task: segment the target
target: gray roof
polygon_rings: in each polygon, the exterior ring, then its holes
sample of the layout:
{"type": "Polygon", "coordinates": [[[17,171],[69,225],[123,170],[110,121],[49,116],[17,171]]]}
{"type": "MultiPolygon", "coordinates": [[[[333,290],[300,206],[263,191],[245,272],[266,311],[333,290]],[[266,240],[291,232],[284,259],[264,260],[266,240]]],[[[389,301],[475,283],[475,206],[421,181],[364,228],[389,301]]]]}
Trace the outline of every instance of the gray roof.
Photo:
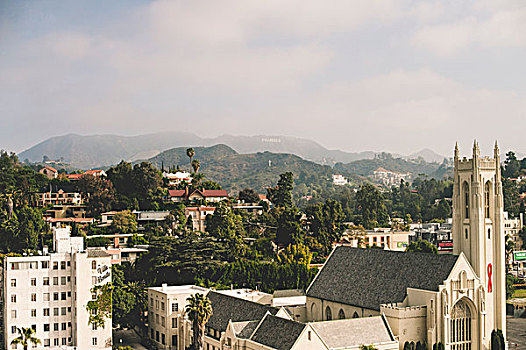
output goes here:
{"type": "Polygon", "coordinates": [[[327,345],[330,349],[343,348],[354,346],[378,344],[395,340],[389,329],[383,316],[370,317],[320,322],[310,323],[310,325],[327,345]]]}
{"type": "Polygon", "coordinates": [[[260,321],[258,319],[257,321],[235,322],[232,323],[233,330],[236,335],[236,337],[244,339],[249,339],[252,334],[256,328],[260,321]]]}
{"type": "Polygon", "coordinates": [[[379,310],[381,304],[388,303],[401,302],[405,299],[407,288],[414,288],[438,292],[438,288],[447,278],[459,256],[450,255],[440,255],[424,253],[411,253],[388,251],[377,249],[364,249],[341,246],[335,249],[307,290],[307,296],[375,310],[379,310]]]}
{"type": "Polygon", "coordinates": [[[88,254],[88,258],[107,257],[111,256],[110,254],[100,249],[89,249],[87,250],[88,254]]]}
{"type": "Polygon", "coordinates": [[[249,340],[251,340],[278,350],[290,350],[306,326],[306,325],[298,322],[267,314],[263,320],[261,321],[256,330],[249,340]]]}
{"type": "Polygon", "coordinates": [[[211,290],[208,295],[212,305],[213,313],[208,322],[207,326],[220,331],[225,331],[230,320],[233,322],[248,321],[258,321],[262,319],[268,311],[271,315],[274,315],[279,311],[279,309],[243,299],[220,293],[211,290]]]}
{"type": "Polygon", "coordinates": [[[286,290],[278,290],[273,293],[273,297],[276,298],[290,297],[297,296],[305,296],[305,291],[301,289],[290,289],[286,290]]]}

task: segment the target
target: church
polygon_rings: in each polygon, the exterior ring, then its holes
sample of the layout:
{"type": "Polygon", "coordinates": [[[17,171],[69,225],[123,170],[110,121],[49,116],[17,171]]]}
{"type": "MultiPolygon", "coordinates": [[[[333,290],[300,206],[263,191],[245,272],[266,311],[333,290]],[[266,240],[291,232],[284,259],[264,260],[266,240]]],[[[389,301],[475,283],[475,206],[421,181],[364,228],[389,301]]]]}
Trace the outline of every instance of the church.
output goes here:
{"type": "Polygon", "coordinates": [[[460,158],[458,144],[455,148],[454,159],[453,221],[454,255],[397,252],[378,249],[365,249],[342,247],[335,248],[307,290],[306,317],[309,322],[377,316],[384,315],[394,335],[398,337],[401,350],[406,342],[426,342],[431,350],[434,344],[442,343],[446,349],[489,350],[492,330],[500,330],[506,335],[505,242],[503,219],[503,200],[499,149],[496,143],[493,158],[486,156],[481,158],[479,144],[475,141],[471,158],[460,158]]]}

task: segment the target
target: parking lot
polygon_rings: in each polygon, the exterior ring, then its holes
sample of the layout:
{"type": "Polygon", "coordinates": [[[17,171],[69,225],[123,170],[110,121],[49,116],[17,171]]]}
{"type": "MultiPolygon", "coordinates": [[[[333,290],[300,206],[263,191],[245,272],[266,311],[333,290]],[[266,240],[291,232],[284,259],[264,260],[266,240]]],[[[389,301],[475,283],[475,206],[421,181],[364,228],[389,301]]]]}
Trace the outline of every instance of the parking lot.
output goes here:
{"type": "Polygon", "coordinates": [[[507,338],[509,346],[509,350],[522,349],[526,349],[526,318],[514,318],[507,316],[507,338]]]}

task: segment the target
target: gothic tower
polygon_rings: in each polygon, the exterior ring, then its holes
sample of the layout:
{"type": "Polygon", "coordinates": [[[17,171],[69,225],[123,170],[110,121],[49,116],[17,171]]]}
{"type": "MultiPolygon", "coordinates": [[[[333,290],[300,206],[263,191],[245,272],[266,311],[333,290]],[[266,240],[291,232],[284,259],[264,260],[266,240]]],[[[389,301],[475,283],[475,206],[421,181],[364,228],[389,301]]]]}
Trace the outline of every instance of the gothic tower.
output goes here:
{"type": "Polygon", "coordinates": [[[487,334],[482,343],[488,344],[491,331],[498,328],[506,335],[506,323],[505,306],[506,298],[505,279],[505,241],[503,217],[503,202],[500,160],[500,152],[496,142],[493,158],[480,156],[480,151],[477,141],[474,142],[472,159],[459,158],[459,152],[458,145],[455,146],[454,163],[453,214],[453,222],[452,233],[454,245],[454,254],[457,255],[463,252],[484,286],[486,313],[481,315],[480,322],[485,331],[478,334],[487,334]]]}

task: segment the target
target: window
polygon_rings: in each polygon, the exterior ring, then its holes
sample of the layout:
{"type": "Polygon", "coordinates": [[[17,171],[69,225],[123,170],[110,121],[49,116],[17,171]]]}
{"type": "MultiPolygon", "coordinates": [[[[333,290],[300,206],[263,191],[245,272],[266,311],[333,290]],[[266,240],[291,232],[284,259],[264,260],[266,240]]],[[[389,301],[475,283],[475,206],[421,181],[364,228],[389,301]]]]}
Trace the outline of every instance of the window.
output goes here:
{"type": "Polygon", "coordinates": [[[17,301],[16,294],[12,294],[14,295],[11,295],[11,301],[12,303],[16,303],[17,301]]]}
{"type": "Polygon", "coordinates": [[[66,312],[67,308],[65,307],[61,307],[61,315],[64,315],[62,316],[66,315],[66,312]]]}
{"type": "Polygon", "coordinates": [[[32,293],[31,296],[31,300],[32,302],[36,302],[37,301],[37,297],[36,293],[32,293]]]}
{"type": "Polygon", "coordinates": [[[16,334],[17,332],[17,327],[16,326],[12,326],[11,331],[12,334],[16,334]]]}
{"type": "Polygon", "coordinates": [[[177,318],[172,318],[171,324],[172,322],[172,328],[177,328],[177,318]]]}
{"type": "Polygon", "coordinates": [[[332,320],[332,311],[330,307],[328,305],[326,308],[326,320],[328,321],[332,320]]]}
{"type": "Polygon", "coordinates": [[[453,308],[451,312],[450,327],[451,327],[450,340],[450,344],[452,345],[451,349],[471,349],[472,337],[472,325],[471,312],[468,305],[461,299],[453,308]]]}
{"type": "Polygon", "coordinates": [[[58,270],[58,262],[54,261],[56,262],[53,262],[53,270],[58,270]]]}
{"type": "Polygon", "coordinates": [[[16,287],[16,279],[11,279],[11,287],[16,287]]]}
{"type": "Polygon", "coordinates": [[[67,328],[67,323],[63,322],[62,324],[61,322],[61,330],[66,330],[67,328]]]}
{"type": "Polygon", "coordinates": [[[308,331],[308,340],[311,341],[311,331],[308,331]]]}
{"type": "Polygon", "coordinates": [[[464,217],[465,219],[469,219],[469,205],[470,201],[469,196],[469,187],[466,181],[463,185],[464,201],[464,212],[465,216],[464,217]]]}
{"type": "Polygon", "coordinates": [[[468,230],[466,227],[465,232],[465,238],[467,241],[468,237],[468,230]]]}
{"type": "Polygon", "coordinates": [[[158,330],[157,332],[156,330],[156,340],[158,343],[160,339],[158,338],[160,338],[159,335],[160,335],[158,330]]]}
{"type": "Polygon", "coordinates": [[[345,314],[343,310],[344,309],[340,309],[338,314],[338,318],[341,319],[345,319],[345,314]]]}
{"type": "Polygon", "coordinates": [[[44,269],[48,269],[49,267],[49,262],[47,261],[41,261],[41,268],[44,269]]]}
{"type": "Polygon", "coordinates": [[[491,239],[491,229],[488,229],[488,239],[491,239]]]}
{"type": "Polygon", "coordinates": [[[16,319],[17,317],[17,311],[15,310],[11,310],[11,318],[16,319]]]}
{"type": "Polygon", "coordinates": [[[67,338],[63,337],[65,338],[62,338],[62,345],[67,345],[67,338]]]}
{"type": "Polygon", "coordinates": [[[54,331],[58,331],[59,329],[59,324],[58,323],[54,323],[54,328],[53,326],[54,331]]]}
{"type": "Polygon", "coordinates": [[[165,319],[165,318],[163,315],[161,318],[161,326],[164,327],[166,326],[165,319]]]}
{"type": "Polygon", "coordinates": [[[43,316],[50,316],[50,309],[48,308],[44,308],[43,311],[43,316]]]}
{"type": "Polygon", "coordinates": [[[54,346],[59,346],[59,339],[58,338],[54,338],[53,342],[54,340],[54,346]]]}
{"type": "Polygon", "coordinates": [[[92,323],[92,330],[97,330],[97,324],[96,323],[92,323]]]}
{"type": "Polygon", "coordinates": [[[172,335],[172,345],[173,347],[177,347],[177,335],[172,335]]]}
{"type": "Polygon", "coordinates": [[[161,311],[165,311],[165,303],[163,302],[161,302],[161,311]]]}
{"type": "Polygon", "coordinates": [[[67,296],[66,292],[61,292],[61,300],[66,300],[67,299],[66,294],[67,296]]]}
{"type": "Polygon", "coordinates": [[[161,342],[164,346],[166,342],[165,339],[165,335],[163,332],[161,335],[161,342]]]}
{"type": "Polygon", "coordinates": [[[11,349],[17,349],[17,344],[11,344],[11,349]]]}
{"type": "Polygon", "coordinates": [[[62,277],[61,278],[61,285],[66,285],[66,277],[64,276],[62,277]]]}
{"type": "Polygon", "coordinates": [[[31,278],[30,282],[31,286],[36,286],[36,278],[31,278]]]}
{"type": "Polygon", "coordinates": [[[177,312],[178,310],[178,303],[172,303],[172,312],[177,312]]]}
{"type": "Polygon", "coordinates": [[[150,297],[150,306],[153,307],[153,298],[150,297]]]}
{"type": "Polygon", "coordinates": [[[485,204],[485,218],[490,218],[490,183],[488,180],[485,185],[484,195],[485,201],[484,206],[485,204]]]}
{"type": "Polygon", "coordinates": [[[36,317],[37,316],[36,313],[37,315],[37,310],[35,309],[31,309],[31,317],[36,317]]]}
{"type": "Polygon", "coordinates": [[[93,346],[97,345],[97,339],[98,338],[94,337],[92,339],[92,345],[95,345],[93,346]]]}
{"type": "Polygon", "coordinates": [[[58,277],[53,277],[53,285],[58,285],[58,277]]]}
{"type": "Polygon", "coordinates": [[[97,277],[96,276],[92,276],[92,285],[96,285],[97,283],[97,277]]]}
{"type": "Polygon", "coordinates": [[[52,310],[54,310],[53,315],[55,316],[59,316],[59,309],[60,308],[56,307],[52,310]]]}
{"type": "Polygon", "coordinates": [[[45,286],[49,286],[49,277],[44,277],[43,280],[43,285],[45,286]]]}
{"type": "Polygon", "coordinates": [[[151,331],[150,334],[151,339],[154,339],[154,329],[152,328],[149,330],[151,331]]]}
{"type": "Polygon", "coordinates": [[[11,269],[14,270],[19,270],[20,266],[19,267],[19,263],[15,262],[16,263],[11,263],[11,269]]]}
{"type": "Polygon", "coordinates": [[[50,293],[44,293],[43,296],[43,300],[46,301],[50,301],[50,293]]]}
{"type": "Polygon", "coordinates": [[[54,301],[58,301],[59,299],[59,294],[58,292],[54,292],[53,295],[53,299],[54,301]]]}
{"type": "Polygon", "coordinates": [[[29,262],[29,268],[32,269],[38,269],[38,262],[29,262]]]}
{"type": "Polygon", "coordinates": [[[66,268],[66,262],[65,261],[61,261],[61,270],[65,270],[66,268]]]}
{"type": "Polygon", "coordinates": [[[96,270],[97,268],[97,264],[95,260],[93,261],[92,262],[92,270],[96,270]]]}
{"type": "Polygon", "coordinates": [[[44,347],[50,347],[50,339],[44,339],[44,347]]]}
{"type": "Polygon", "coordinates": [[[50,331],[50,324],[44,324],[44,327],[43,328],[45,332],[50,331]]]}

